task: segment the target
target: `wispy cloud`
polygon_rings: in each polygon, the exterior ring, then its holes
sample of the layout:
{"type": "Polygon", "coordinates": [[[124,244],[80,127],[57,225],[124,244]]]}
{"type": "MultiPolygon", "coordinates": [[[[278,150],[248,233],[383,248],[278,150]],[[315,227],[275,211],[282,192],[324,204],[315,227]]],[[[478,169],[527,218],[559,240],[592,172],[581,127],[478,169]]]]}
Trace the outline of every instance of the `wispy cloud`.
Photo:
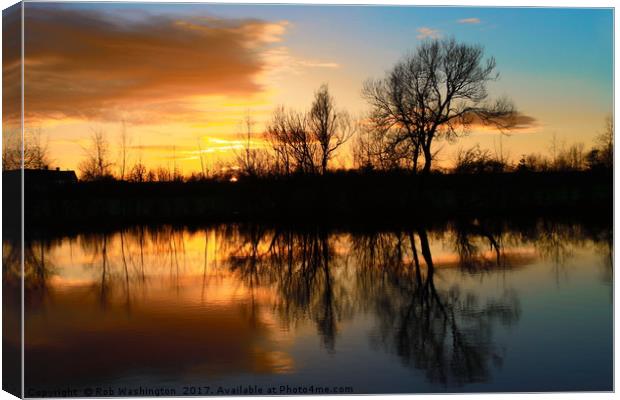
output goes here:
{"type": "Polygon", "coordinates": [[[308,69],[314,69],[318,68],[325,69],[339,69],[341,65],[335,62],[328,60],[301,58],[291,53],[290,48],[283,46],[279,46],[268,50],[263,53],[265,63],[268,67],[264,71],[273,79],[278,79],[284,74],[290,74],[297,75],[303,73],[308,69]]]}
{"type": "Polygon", "coordinates": [[[306,67],[313,68],[338,68],[341,66],[337,63],[333,62],[324,62],[312,60],[298,60],[299,65],[306,67]]]}
{"type": "Polygon", "coordinates": [[[441,36],[441,32],[438,30],[427,27],[421,27],[417,29],[418,34],[417,37],[419,39],[431,38],[434,39],[442,37],[441,36]]]}
{"type": "MultiPolygon", "coordinates": [[[[508,119],[504,118],[495,119],[495,122],[500,123],[512,123],[511,132],[527,133],[535,131],[536,129],[540,127],[540,122],[535,117],[518,112],[508,119]]],[[[492,125],[487,124],[474,114],[465,115],[466,122],[478,131],[497,132],[497,128],[492,125]]]]}
{"type": "Polygon", "coordinates": [[[478,18],[465,18],[463,19],[459,19],[457,22],[461,24],[478,24],[482,21],[478,18]]]}

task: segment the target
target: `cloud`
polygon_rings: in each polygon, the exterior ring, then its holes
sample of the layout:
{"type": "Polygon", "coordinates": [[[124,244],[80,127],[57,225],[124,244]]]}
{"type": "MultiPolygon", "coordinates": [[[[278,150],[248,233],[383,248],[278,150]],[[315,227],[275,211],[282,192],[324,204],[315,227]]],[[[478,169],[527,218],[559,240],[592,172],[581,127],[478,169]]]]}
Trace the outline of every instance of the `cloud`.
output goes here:
{"type": "Polygon", "coordinates": [[[531,116],[521,113],[517,113],[514,118],[514,130],[524,130],[534,128],[539,126],[539,121],[535,118],[531,116]]]}
{"type": "Polygon", "coordinates": [[[267,50],[264,54],[264,60],[269,66],[267,75],[272,79],[279,79],[286,74],[298,75],[308,69],[314,69],[318,68],[325,69],[335,69],[340,68],[340,64],[331,61],[323,60],[301,58],[291,54],[290,49],[284,46],[279,46],[267,50]]]}
{"type": "Polygon", "coordinates": [[[463,19],[459,19],[457,22],[461,24],[478,24],[482,21],[478,18],[465,18],[463,19]]]}
{"type": "Polygon", "coordinates": [[[312,68],[329,68],[333,69],[338,68],[341,66],[337,63],[331,62],[324,62],[313,60],[299,60],[297,61],[300,66],[312,68]]]}
{"type": "Polygon", "coordinates": [[[10,129],[12,131],[20,129],[21,97],[21,64],[20,60],[21,54],[21,6],[17,4],[2,11],[3,22],[2,27],[2,45],[3,63],[2,85],[3,89],[2,93],[3,105],[2,109],[3,121],[3,135],[7,134],[10,129]]]}
{"type": "Polygon", "coordinates": [[[439,30],[434,29],[427,27],[421,27],[417,29],[417,31],[419,33],[416,37],[419,39],[423,39],[428,38],[436,39],[441,37],[441,34],[439,30]]]}
{"type": "MultiPolygon", "coordinates": [[[[32,119],[69,118],[115,120],[121,117],[125,119],[152,122],[168,118],[189,118],[197,112],[191,97],[216,95],[245,97],[263,91],[257,78],[268,66],[263,56],[271,44],[279,42],[288,25],[286,21],[274,22],[246,19],[224,19],[212,17],[189,17],[182,19],[165,16],[141,15],[137,18],[127,19],[127,15],[121,16],[93,10],[79,10],[66,7],[30,4],[25,16],[25,65],[26,75],[25,98],[26,117],[32,119]]],[[[11,65],[8,59],[3,66],[11,65]]]]}
{"type": "MultiPolygon", "coordinates": [[[[518,112],[509,117],[494,119],[494,121],[502,125],[511,125],[510,131],[523,133],[530,132],[539,127],[539,121],[534,117],[518,112]]],[[[465,116],[466,122],[474,129],[482,131],[489,131],[496,132],[497,128],[492,124],[488,124],[483,121],[475,114],[470,114],[465,116]]]]}

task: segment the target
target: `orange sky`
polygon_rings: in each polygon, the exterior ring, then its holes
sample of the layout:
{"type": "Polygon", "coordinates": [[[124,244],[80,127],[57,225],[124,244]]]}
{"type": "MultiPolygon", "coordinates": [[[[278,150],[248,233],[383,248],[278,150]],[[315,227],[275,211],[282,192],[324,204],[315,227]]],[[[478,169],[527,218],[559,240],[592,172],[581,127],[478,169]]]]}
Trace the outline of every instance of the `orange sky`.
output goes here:
{"type": "MultiPolygon", "coordinates": [[[[546,152],[553,134],[566,144],[580,141],[590,145],[594,136],[603,129],[604,117],[611,112],[611,89],[596,68],[606,68],[606,42],[599,45],[601,51],[588,67],[566,65],[565,70],[548,71],[545,62],[536,71],[514,52],[535,53],[535,43],[515,36],[499,22],[492,26],[485,13],[496,12],[498,22],[507,13],[510,21],[526,17],[534,25],[534,19],[516,10],[474,9],[481,17],[474,18],[469,8],[435,9],[404,8],[412,16],[406,23],[383,7],[313,7],[275,6],[176,5],[64,4],[27,3],[25,11],[25,130],[41,130],[49,145],[53,167],[76,169],[93,130],[104,130],[116,159],[123,123],[130,138],[130,165],[139,160],[151,167],[176,165],[185,173],[200,170],[199,147],[212,167],[219,160],[229,159],[238,146],[241,121],[250,114],[259,137],[274,108],[281,103],[300,110],[308,107],[319,84],[327,83],[339,106],[359,118],[368,109],[360,93],[364,79],[380,76],[404,54],[426,37],[455,35],[459,39],[483,44],[497,60],[502,79],[488,87],[493,96],[509,95],[526,118],[522,127],[500,141],[504,153],[515,159],[525,152],[546,152]],[[412,34],[396,36],[398,29],[410,29],[412,34]],[[496,36],[504,39],[494,52],[496,36]],[[511,52],[506,52],[505,44],[511,44],[511,52]]],[[[455,144],[438,144],[440,164],[449,165],[457,148],[477,145],[494,151],[500,148],[499,133],[475,128],[468,137],[455,144]]],[[[606,37],[608,28],[596,13],[589,45],[606,37]]],[[[19,67],[18,54],[6,53],[2,67],[9,76],[19,67]]],[[[17,108],[6,107],[4,131],[18,118],[17,108]]],[[[565,26],[567,38],[577,27],[566,24],[560,11],[550,21],[565,26]]],[[[332,166],[350,166],[350,156],[343,153],[332,166]]],[[[589,36],[587,26],[580,33],[589,36]]]]}

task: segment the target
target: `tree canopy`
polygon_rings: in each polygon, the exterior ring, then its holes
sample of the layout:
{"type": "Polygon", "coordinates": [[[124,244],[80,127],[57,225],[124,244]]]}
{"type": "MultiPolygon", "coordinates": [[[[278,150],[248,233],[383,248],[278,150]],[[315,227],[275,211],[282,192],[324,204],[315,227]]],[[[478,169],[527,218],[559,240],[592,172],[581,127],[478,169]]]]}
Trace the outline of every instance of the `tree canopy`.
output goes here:
{"type": "Polygon", "coordinates": [[[489,101],[486,83],[498,79],[494,57],[484,59],[484,49],[480,46],[459,43],[453,39],[424,41],[413,53],[400,60],[382,79],[370,79],[364,84],[363,93],[371,108],[370,120],[377,134],[386,138],[387,147],[385,151],[404,149],[411,160],[414,172],[418,170],[419,156],[424,158],[423,173],[429,173],[433,157],[432,145],[435,139],[452,139],[465,132],[473,124],[489,124],[503,130],[512,128],[516,114],[514,106],[508,99],[489,101]]]}

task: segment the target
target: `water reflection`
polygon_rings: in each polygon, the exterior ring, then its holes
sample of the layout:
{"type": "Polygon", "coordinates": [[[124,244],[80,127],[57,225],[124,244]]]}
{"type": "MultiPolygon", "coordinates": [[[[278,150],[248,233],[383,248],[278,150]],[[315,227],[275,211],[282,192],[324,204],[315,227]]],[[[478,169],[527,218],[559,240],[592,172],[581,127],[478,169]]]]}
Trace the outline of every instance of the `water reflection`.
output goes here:
{"type": "MultiPolygon", "coordinates": [[[[362,241],[357,246],[362,257],[360,264],[365,266],[359,275],[361,291],[373,293],[368,299],[378,318],[377,339],[375,344],[397,354],[405,364],[425,371],[427,379],[432,382],[454,385],[486,380],[489,375],[489,364],[501,363],[501,357],[492,344],[492,319],[498,319],[504,324],[510,324],[518,320],[520,309],[515,293],[507,291],[500,299],[493,299],[482,305],[474,292],[463,293],[458,286],[438,289],[435,283],[435,270],[427,233],[424,229],[407,232],[409,247],[405,245],[404,235],[399,234],[378,240],[362,241]],[[412,261],[407,262],[403,259],[409,254],[412,261]],[[382,247],[377,252],[376,243],[382,247]]],[[[488,259],[480,254],[469,233],[481,234],[478,229],[460,231],[454,237],[454,247],[458,250],[458,266],[469,273],[500,266],[500,247],[495,239],[485,234],[496,254],[495,258],[488,259]]]]}
{"type": "Polygon", "coordinates": [[[240,246],[225,250],[229,267],[248,287],[266,286],[275,288],[274,307],[281,322],[287,329],[306,319],[313,322],[325,348],[329,351],[334,351],[339,321],[353,313],[350,295],[343,279],[334,276],[335,272],[344,263],[334,247],[338,245],[338,240],[329,237],[327,232],[319,230],[312,230],[297,232],[280,230],[266,231],[252,227],[238,231],[240,246]]]}
{"type": "MultiPolygon", "coordinates": [[[[597,259],[603,284],[611,286],[611,228],[536,221],[523,227],[487,221],[463,220],[436,227],[420,226],[394,231],[332,231],[319,228],[293,229],[255,225],[220,225],[204,229],[138,226],[115,232],[87,233],[65,238],[28,241],[25,254],[26,338],[26,387],[169,381],[222,380],[236,376],[298,376],[302,381],[310,362],[297,349],[300,343],[316,336],[323,351],[335,360],[352,357],[363,348],[350,337],[364,338],[365,350],[392,356],[415,376],[422,376],[432,391],[490,382],[507,359],[505,342],[499,343],[495,332],[518,326],[524,312],[519,292],[512,287],[509,279],[545,268],[558,286],[569,273],[570,260],[580,253],[588,260],[597,259]],[[480,283],[501,275],[502,285],[491,289],[480,283]],[[72,360],[61,368],[49,368],[60,359],[72,360]]],[[[10,282],[18,272],[16,249],[7,241],[3,245],[4,278],[10,282]]],[[[326,376],[344,373],[327,365],[322,373],[326,376]]],[[[405,383],[394,391],[409,390],[405,383]]]]}

